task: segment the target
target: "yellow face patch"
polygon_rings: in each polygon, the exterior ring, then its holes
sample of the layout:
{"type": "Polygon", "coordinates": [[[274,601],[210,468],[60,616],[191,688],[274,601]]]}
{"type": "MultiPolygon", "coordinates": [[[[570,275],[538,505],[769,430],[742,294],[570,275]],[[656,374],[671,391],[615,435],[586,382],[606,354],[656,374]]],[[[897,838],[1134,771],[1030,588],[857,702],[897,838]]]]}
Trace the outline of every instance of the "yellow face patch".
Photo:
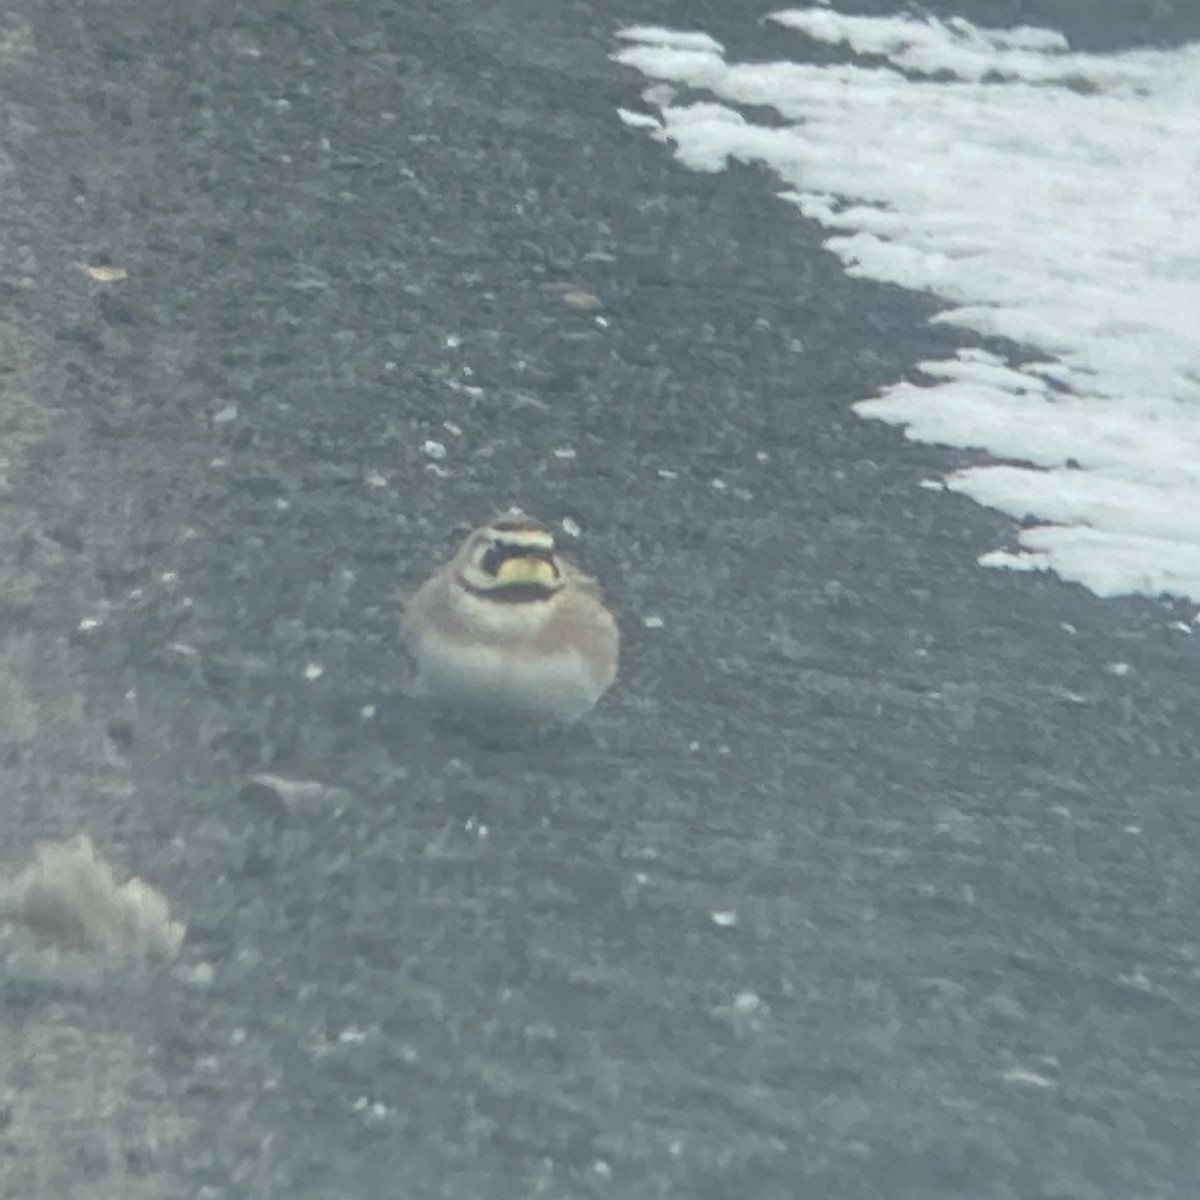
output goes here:
{"type": "Polygon", "coordinates": [[[557,577],[553,564],[544,557],[530,555],[507,557],[499,566],[495,576],[501,584],[520,584],[549,586],[555,584],[557,577]]]}

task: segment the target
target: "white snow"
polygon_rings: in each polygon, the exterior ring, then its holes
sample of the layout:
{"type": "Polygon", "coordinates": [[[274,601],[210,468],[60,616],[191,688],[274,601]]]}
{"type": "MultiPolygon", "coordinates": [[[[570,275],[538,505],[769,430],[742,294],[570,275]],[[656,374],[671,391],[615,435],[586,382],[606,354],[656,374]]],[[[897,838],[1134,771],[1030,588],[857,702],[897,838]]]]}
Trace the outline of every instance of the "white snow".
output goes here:
{"type": "Polygon", "coordinates": [[[764,165],[786,184],[781,196],[831,232],[826,243],[852,274],[935,294],[947,303],[936,319],[1025,347],[1013,360],[976,350],[921,367],[926,383],[899,383],[855,406],[861,414],[904,426],[910,438],[982,450],[995,459],[952,475],[947,487],[1034,525],[1020,532],[1020,550],[985,553],[985,565],[1054,570],[1102,595],[1167,592],[1200,600],[1200,406],[1200,45],[1098,56],[1073,53],[1059,32],[1030,28],[984,31],[962,20],[848,16],[816,7],[773,14],[781,29],[849,49],[860,61],[830,66],[727,62],[722,45],[702,34],[627,28],[617,60],[643,72],[664,99],[631,125],[670,146],[680,161],[697,171],[720,172],[732,159],[764,165]],[[788,122],[781,126],[759,126],[739,108],[770,105],[788,122]]]}

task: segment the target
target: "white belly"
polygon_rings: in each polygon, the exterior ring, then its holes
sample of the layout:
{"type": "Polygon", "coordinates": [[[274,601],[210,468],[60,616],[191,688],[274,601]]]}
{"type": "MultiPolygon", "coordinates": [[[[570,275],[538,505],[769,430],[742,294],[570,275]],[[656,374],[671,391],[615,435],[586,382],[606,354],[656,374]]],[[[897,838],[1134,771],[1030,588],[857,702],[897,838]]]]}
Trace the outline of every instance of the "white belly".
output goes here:
{"type": "Polygon", "coordinates": [[[591,709],[604,690],[583,659],[575,653],[563,653],[552,656],[524,657],[496,647],[452,642],[436,635],[426,635],[414,648],[424,686],[432,697],[460,708],[494,711],[498,716],[511,716],[538,722],[574,722],[591,709]]]}

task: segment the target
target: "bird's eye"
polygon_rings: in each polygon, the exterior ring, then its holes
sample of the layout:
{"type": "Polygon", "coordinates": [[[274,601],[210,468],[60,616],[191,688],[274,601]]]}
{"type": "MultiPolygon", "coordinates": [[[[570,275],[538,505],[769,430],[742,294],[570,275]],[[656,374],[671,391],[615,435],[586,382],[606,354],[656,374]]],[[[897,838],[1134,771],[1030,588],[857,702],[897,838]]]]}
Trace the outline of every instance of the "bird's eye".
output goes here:
{"type": "Polygon", "coordinates": [[[487,574],[493,576],[497,575],[500,567],[506,556],[504,547],[493,543],[486,551],[481,561],[482,570],[487,574]]]}

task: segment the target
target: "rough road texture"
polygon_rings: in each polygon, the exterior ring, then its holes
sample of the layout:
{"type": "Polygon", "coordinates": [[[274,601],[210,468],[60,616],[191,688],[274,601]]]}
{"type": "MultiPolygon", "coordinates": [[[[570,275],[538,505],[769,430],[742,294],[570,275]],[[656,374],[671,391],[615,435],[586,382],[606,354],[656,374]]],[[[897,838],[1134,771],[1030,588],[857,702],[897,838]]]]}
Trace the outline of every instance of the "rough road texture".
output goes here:
{"type": "MultiPolygon", "coordinates": [[[[954,460],[852,416],[848,405],[953,344],[910,295],[850,281],[757,172],[693,176],[614,117],[642,84],[607,60],[618,24],[651,21],[702,28],[741,53],[799,55],[804,43],[754,25],[740,1],[380,3],[18,0],[0,25],[2,259],[0,342],[0,855],[12,870],[42,841],[88,831],[107,855],[166,891],[190,928],[176,967],[137,967],[44,949],[10,926],[0,941],[0,1195],[18,1200],[287,1197],[511,1198],[1191,1200],[1200,1177],[1196,775],[1197,641],[1172,625],[1192,612],[1172,603],[1100,601],[1051,579],[980,571],[973,558],[1012,535],[1003,520],[918,485],[954,460]],[[404,695],[395,598],[445,552],[456,528],[512,501],[584,529],[577,556],[605,582],[627,637],[623,683],[584,729],[539,746],[483,750],[436,730],[404,695]],[[108,263],[129,277],[104,284],[79,268],[108,263]]],[[[1197,33],[1189,5],[970,2],[933,10],[1061,26],[1084,49],[1167,42],[1197,33]]]]}

